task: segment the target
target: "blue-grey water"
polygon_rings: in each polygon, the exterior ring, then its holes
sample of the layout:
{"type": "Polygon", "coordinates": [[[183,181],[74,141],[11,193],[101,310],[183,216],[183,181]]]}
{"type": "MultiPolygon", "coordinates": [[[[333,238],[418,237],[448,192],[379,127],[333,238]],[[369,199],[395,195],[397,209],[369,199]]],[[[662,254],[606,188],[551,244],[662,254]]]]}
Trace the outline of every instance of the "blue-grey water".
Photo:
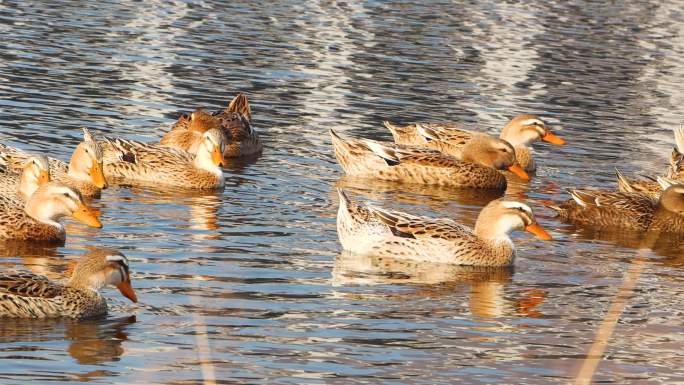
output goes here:
{"type": "Polygon", "coordinates": [[[107,319],[84,321],[1,321],[0,326],[0,384],[98,383],[103,384],[300,384],[567,383],[574,378],[627,271],[640,254],[646,263],[593,379],[599,383],[683,383],[684,253],[677,242],[649,248],[629,234],[598,234],[559,223],[541,201],[567,199],[566,187],[583,186],[614,188],[614,166],[631,175],[660,175],[672,146],[671,129],[683,123],[684,101],[684,10],[678,2],[521,2],[377,1],[224,2],[192,1],[0,2],[0,141],[68,160],[84,125],[102,135],[157,141],[179,114],[200,106],[219,110],[240,90],[248,95],[265,148],[259,159],[232,163],[226,170],[227,187],[224,193],[184,194],[113,187],[91,203],[102,211],[103,229],[87,229],[68,220],[68,239],[62,248],[3,245],[2,269],[21,268],[58,278],[67,264],[91,246],[116,246],[130,258],[140,303],[130,304],[114,290],[104,290],[112,306],[107,319]],[[529,185],[513,183],[507,194],[530,203],[555,240],[545,243],[521,232],[514,235],[519,257],[514,269],[457,269],[342,254],[336,233],[337,187],[345,187],[353,198],[424,215],[454,217],[470,226],[491,195],[345,179],[333,156],[327,131],[332,128],[348,135],[390,138],[381,121],[459,121],[495,134],[516,113],[539,113],[569,145],[535,145],[540,170],[529,185]]]}

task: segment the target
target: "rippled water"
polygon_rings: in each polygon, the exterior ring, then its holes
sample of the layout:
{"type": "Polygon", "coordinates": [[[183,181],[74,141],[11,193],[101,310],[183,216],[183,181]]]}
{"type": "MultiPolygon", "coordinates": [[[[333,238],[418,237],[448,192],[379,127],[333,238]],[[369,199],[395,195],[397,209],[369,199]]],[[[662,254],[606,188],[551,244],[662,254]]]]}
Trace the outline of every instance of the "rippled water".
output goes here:
{"type": "Polygon", "coordinates": [[[55,277],[88,246],[108,245],[120,248],[131,260],[140,304],[134,305],[107,289],[113,307],[107,319],[86,321],[2,321],[0,328],[0,380],[3,384],[88,382],[101,383],[216,383],[307,384],[334,383],[566,383],[575,376],[627,271],[642,260],[643,269],[594,379],[608,383],[671,383],[684,381],[682,342],[684,254],[677,241],[647,248],[628,234],[597,234],[558,223],[539,200],[566,200],[566,186],[614,187],[613,166],[631,174],[661,172],[672,144],[670,129],[682,123],[684,38],[682,9],[676,4],[653,2],[535,2],[531,3],[315,2],[262,4],[258,2],[61,2],[57,5],[0,2],[0,137],[15,145],[68,159],[84,125],[102,134],[156,141],[180,113],[201,106],[221,109],[239,90],[247,93],[266,148],[258,160],[231,164],[226,171],[227,187],[223,194],[184,195],[111,187],[93,204],[102,210],[105,228],[97,231],[70,222],[66,246],[54,248],[16,244],[4,246],[2,267],[23,267],[55,277]],[[471,225],[480,207],[493,197],[475,193],[387,184],[344,178],[332,155],[327,130],[389,139],[381,121],[456,120],[496,133],[510,117],[523,112],[540,113],[569,144],[565,147],[536,146],[540,169],[530,185],[513,184],[507,194],[528,199],[556,240],[544,243],[522,233],[514,236],[520,254],[514,269],[467,269],[364,258],[341,253],[335,230],[336,186],[345,187],[354,198],[432,216],[451,216],[471,225]]]}

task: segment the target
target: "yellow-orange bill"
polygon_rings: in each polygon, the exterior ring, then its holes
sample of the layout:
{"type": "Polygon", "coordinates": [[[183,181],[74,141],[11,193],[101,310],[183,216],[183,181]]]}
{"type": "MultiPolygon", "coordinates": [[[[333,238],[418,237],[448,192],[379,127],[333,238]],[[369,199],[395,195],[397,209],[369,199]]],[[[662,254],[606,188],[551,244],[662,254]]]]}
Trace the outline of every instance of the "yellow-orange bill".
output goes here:
{"type": "Polygon", "coordinates": [[[117,286],[117,287],[123,296],[124,296],[130,300],[135,303],[137,302],[137,296],[134,290],[131,285],[130,281],[121,281],[117,286]]]}
{"type": "Polygon", "coordinates": [[[557,136],[550,132],[547,132],[541,139],[544,141],[554,144],[559,145],[563,145],[567,142],[565,140],[557,136]]]}
{"type": "Polygon", "coordinates": [[[545,240],[551,240],[552,238],[541,226],[535,223],[525,227],[525,231],[532,233],[540,239],[545,240]]]}
{"type": "Polygon", "coordinates": [[[216,146],[212,152],[212,159],[215,165],[222,167],[225,162],[223,154],[218,146],[216,146]]]}
{"type": "Polygon", "coordinates": [[[527,172],[520,167],[520,166],[516,164],[509,167],[508,170],[515,174],[522,179],[526,181],[527,181],[531,180],[527,172]]]}
{"type": "Polygon", "coordinates": [[[49,182],[50,180],[49,172],[46,170],[41,170],[38,177],[38,185],[43,185],[49,182]]]}
{"type": "Polygon", "coordinates": [[[88,207],[81,203],[77,211],[72,214],[73,218],[82,223],[91,227],[102,228],[102,224],[98,218],[98,214],[88,207]]]}
{"type": "Polygon", "coordinates": [[[105,176],[104,176],[102,167],[97,161],[93,160],[90,173],[94,185],[99,188],[103,189],[107,187],[105,176]]]}

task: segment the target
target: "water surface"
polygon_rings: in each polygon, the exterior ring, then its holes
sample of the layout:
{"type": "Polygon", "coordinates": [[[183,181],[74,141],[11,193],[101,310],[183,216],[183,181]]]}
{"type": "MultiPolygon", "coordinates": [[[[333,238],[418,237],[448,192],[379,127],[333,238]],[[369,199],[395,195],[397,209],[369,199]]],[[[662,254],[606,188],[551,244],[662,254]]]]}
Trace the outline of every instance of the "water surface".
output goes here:
{"type": "Polygon", "coordinates": [[[175,194],[139,189],[111,188],[92,204],[103,211],[102,231],[69,222],[65,247],[6,245],[2,253],[1,267],[28,269],[56,277],[89,246],[117,246],[131,259],[140,304],[132,305],[113,290],[105,290],[113,307],[107,319],[87,321],[3,321],[0,336],[0,380],[3,384],[48,383],[198,384],[213,376],[218,383],[297,384],[567,383],[576,373],[628,268],[640,254],[647,262],[594,379],[608,384],[684,382],[682,366],[683,253],[678,242],[646,242],[624,234],[599,234],[558,223],[540,201],[566,199],[565,188],[576,186],[614,187],[614,166],[629,174],[660,174],[673,144],[671,130],[682,122],[683,106],[684,15],[678,5],[656,1],[595,3],[554,1],[514,3],[307,1],[298,3],[220,2],[63,2],[54,5],[0,2],[0,138],[14,145],[68,159],[85,125],[100,134],[156,141],[179,114],[200,107],[222,109],[239,90],[247,93],[266,149],[258,160],[232,163],[227,169],[225,193],[175,194]],[[491,196],[469,192],[377,183],[343,177],[331,151],[327,129],[376,138],[390,138],[381,121],[457,121],[494,134],[514,115],[526,112],[540,113],[569,144],[563,147],[535,146],[541,169],[529,185],[513,183],[507,195],[528,201],[556,240],[543,243],[526,234],[514,235],[520,256],[514,269],[455,268],[358,257],[341,252],[335,231],[336,187],[345,187],[353,198],[425,215],[454,217],[470,225],[491,196]]]}

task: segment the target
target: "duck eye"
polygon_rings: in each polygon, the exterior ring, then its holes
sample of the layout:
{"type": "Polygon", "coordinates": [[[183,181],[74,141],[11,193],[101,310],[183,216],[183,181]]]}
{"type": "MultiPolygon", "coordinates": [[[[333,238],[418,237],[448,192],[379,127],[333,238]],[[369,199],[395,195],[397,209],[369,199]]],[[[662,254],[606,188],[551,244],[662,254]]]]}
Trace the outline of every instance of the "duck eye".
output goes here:
{"type": "Polygon", "coordinates": [[[69,194],[65,192],[66,193],[63,193],[64,196],[68,198],[69,198],[69,194]]]}

